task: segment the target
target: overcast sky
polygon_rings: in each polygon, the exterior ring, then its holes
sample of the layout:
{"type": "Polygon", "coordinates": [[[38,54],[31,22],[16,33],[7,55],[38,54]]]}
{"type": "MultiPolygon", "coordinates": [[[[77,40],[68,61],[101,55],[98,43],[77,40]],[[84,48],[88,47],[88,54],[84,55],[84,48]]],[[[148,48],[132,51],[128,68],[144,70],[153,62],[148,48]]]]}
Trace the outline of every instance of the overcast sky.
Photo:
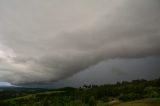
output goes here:
{"type": "Polygon", "coordinates": [[[160,20],[160,4],[159,0],[83,0],[9,0],[0,0],[0,82],[7,82],[15,84],[41,83],[52,82],[56,81],[55,85],[60,85],[71,84],[75,85],[85,83],[96,83],[100,84],[105,83],[112,83],[118,80],[128,80],[140,78],[152,79],[160,76],[160,20]]]}

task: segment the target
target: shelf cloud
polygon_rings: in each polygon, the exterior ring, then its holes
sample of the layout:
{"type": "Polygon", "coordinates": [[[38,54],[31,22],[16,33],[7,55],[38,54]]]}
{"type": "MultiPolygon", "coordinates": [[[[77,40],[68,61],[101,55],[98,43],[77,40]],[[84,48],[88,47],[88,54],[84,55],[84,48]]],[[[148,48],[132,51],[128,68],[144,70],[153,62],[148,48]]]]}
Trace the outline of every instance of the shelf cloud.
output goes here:
{"type": "Polygon", "coordinates": [[[159,0],[98,0],[59,0],[19,0],[1,0],[0,3],[0,71],[0,81],[18,84],[24,83],[45,82],[55,81],[74,75],[74,74],[105,60],[117,58],[139,58],[151,56],[160,56],[160,4],[159,0]]]}

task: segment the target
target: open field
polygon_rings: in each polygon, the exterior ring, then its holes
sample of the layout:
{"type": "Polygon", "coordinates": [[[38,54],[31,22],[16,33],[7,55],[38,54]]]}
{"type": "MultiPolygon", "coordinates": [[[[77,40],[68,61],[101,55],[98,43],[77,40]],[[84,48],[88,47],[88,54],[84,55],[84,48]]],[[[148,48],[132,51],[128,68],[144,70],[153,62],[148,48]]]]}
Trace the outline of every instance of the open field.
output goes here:
{"type": "MultiPolygon", "coordinates": [[[[145,98],[147,99],[138,100],[127,102],[123,102],[118,100],[114,100],[109,102],[99,102],[98,101],[97,106],[160,106],[160,98],[145,98]]],[[[28,100],[35,99],[37,95],[41,95],[41,96],[45,95],[49,95],[47,96],[58,93],[62,93],[64,91],[47,91],[47,92],[32,94],[34,95],[30,94],[26,96],[19,97],[6,100],[3,101],[7,102],[11,102],[24,100],[28,100]]],[[[81,106],[85,106],[83,105],[78,105],[81,106]]],[[[88,106],[87,104],[86,106],[88,106]]]]}
{"type": "Polygon", "coordinates": [[[160,98],[147,98],[145,99],[132,101],[128,102],[124,102],[116,100],[112,102],[100,102],[96,105],[99,106],[160,106],[160,98]]]}
{"type": "Polygon", "coordinates": [[[122,103],[115,105],[112,106],[160,106],[160,98],[149,98],[147,99],[139,100],[128,102],[122,103]]]}

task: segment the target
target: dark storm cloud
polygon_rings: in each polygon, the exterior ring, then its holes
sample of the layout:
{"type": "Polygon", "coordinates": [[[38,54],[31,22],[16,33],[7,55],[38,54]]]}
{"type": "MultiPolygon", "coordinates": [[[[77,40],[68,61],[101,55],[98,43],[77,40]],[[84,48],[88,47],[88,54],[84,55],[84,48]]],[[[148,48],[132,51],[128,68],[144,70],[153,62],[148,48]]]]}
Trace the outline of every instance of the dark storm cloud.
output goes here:
{"type": "Polygon", "coordinates": [[[160,13],[159,15],[160,5],[158,0],[136,0],[132,1],[128,0],[103,0],[99,1],[91,0],[74,1],[76,0],[62,1],[37,1],[35,0],[31,1],[15,0],[17,1],[7,0],[2,0],[0,4],[0,13],[2,17],[0,17],[0,80],[15,83],[23,83],[53,81],[68,77],[76,73],[107,59],[120,58],[138,58],[150,56],[156,56],[160,55],[160,13]],[[8,76],[14,76],[12,77],[6,77],[8,76]]]}

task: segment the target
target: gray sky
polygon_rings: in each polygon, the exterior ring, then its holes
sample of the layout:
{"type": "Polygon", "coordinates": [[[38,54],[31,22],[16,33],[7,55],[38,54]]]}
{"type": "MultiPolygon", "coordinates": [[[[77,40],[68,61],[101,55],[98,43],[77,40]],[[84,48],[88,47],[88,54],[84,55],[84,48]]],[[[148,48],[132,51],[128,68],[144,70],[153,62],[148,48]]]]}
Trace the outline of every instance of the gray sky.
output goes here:
{"type": "Polygon", "coordinates": [[[46,87],[57,88],[69,86],[74,87],[79,87],[84,85],[85,84],[89,85],[90,84],[96,84],[100,85],[103,84],[107,84],[119,82],[124,81],[129,81],[137,79],[145,79],[150,80],[155,79],[160,77],[160,57],[145,57],[147,58],[131,59],[113,59],[101,62],[98,64],[94,66],[80,72],[68,78],[57,81],[56,82],[46,83],[34,84],[36,83],[24,85],[26,86],[39,87],[46,87]]]}
{"type": "Polygon", "coordinates": [[[1,0],[0,3],[0,82],[8,82],[16,84],[39,83],[57,81],[70,77],[71,78],[65,80],[63,83],[69,80],[70,83],[75,80],[75,76],[77,76],[78,80],[88,83],[103,83],[107,81],[109,82],[113,82],[124,79],[131,80],[128,76],[132,74],[132,79],[141,77],[147,78],[152,72],[155,74],[148,78],[153,78],[160,74],[159,71],[160,39],[160,2],[157,0],[93,0],[38,0],[1,0]],[[115,76],[112,78],[106,78],[103,74],[115,76]],[[120,74],[121,77],[115,77],[116,74],[120,74]],[[134,69],[129,67],[138,67],[135,71],[134,69]],[[150,61],[155,61],[151,65],[150,61]],[[122,63],[121,67],[117,66],[122,63]],[[140,65],[136,63],[141,63],[140,65]]]}

